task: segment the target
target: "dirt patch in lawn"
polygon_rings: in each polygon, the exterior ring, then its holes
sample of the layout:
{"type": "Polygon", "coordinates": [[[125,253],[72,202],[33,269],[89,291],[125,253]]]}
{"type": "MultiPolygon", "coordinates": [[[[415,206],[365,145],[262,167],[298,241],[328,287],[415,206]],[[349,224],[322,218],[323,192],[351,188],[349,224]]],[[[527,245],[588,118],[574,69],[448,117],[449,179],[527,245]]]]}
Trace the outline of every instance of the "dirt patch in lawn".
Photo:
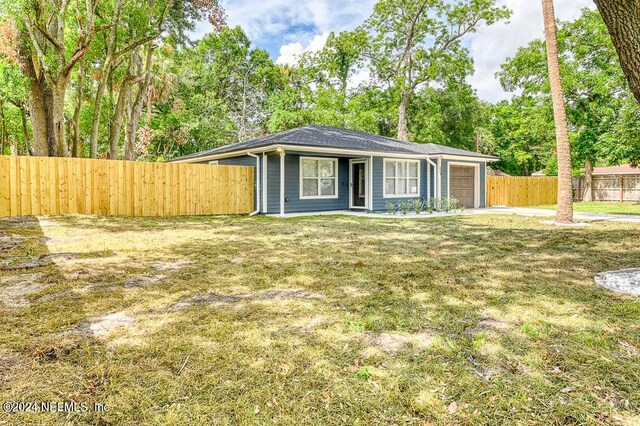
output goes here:
{"type": "Polygon", "coordinates": [[[509,325],[503,321],[497,319],[489,316],[482,318],[472,327],[467,330],[467,334],[470,336],[473,336],[480,332],[505,332],[509,330],[509,325]]]}
{"type": "Polygon", "coordinates": [[[159,262],[152,265],[152,270],[158,272],[154,274],[137,276],[128,280],[124,283],[125,288],[129,288],[142,287],[158,283],[162,281],[168,277],[167,273],[174,273],[179,271],[186,267],[192,265],[192,262],[186,261],[177,261],[173,262],[159,262]]]}
{"type": "MultiPolygon", "coordinates": [[[[409,334],[383,333],[376,334],[370,333],[366,334],[365,341],[374,348],[376,348],[390,355],[394,355],[401,351],[405,346],[410,345],[416,348],[421,349],[429,347],[433,344],[434,338],[431,334],[427,333],[409,334]]],[[[362,354],[366,359],[376,353],[369,347],[364,350],[362,354]]]]}
{"type": "Polygon", "coordinates": [[[23,307],[31,305],[27,297],[46,289],[49,286],[41,281],[45,275],[44,273],[30,273],[26,274],[0,277],[0,300],[10,307],[23,307]]]}
{"type": "Polygon", "coordinates": [[[76,330],[81,334],[88,337],[103,337],[108,335],[113,330],[119,328],[132,328],[135,324],[135,319],[130,312],[123,311],[92,318],[85,323],[79,326],[76,330]]]}

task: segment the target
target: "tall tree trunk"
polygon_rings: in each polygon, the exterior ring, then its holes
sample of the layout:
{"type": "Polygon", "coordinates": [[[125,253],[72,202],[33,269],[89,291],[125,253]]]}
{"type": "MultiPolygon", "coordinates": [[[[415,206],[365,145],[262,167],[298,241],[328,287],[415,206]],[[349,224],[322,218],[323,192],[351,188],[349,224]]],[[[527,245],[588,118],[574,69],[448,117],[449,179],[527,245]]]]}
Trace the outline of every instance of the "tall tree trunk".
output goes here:
{"type": "Polygon", "coordinates": [[[20,111],[22,128],[24,140],[24,151],[29,155],[33,155],[31,138],[29,133],[27,117],[26,111],[24,105],[19,106],[20,111]]]}
{"type": "Polygon", "coordinates": [[[125,109],[127,99],[131,80],[130,76],[126,76],[122,83],[119,91],[118,98],[111,125],[109,137],[109,159],[116,160],[118,159],[119,149],[119,143],[123,121],[124,121],[125,109]]]}
{"type": "Polygon", "coordinates": [[[84,60],[79,63],[77,82],[76,95],[76,104],[72,121],[72,128],[73,138],[71,154],[74,157],[78,158],[82,156],[82,149],[79,120],[80,122],[80,115],[82,107],[83,91],[84,60]]]}
{"type": "Polygon", "coordinates": [[[48,122],[45,103],[45,92],[46,82],[43,76],[38,74],[29,47],[22,39],[18,44],[17,55],[18,62],[23,73],[27,77],[29,94],[29,107],[33,133],[32,154],[36,156],[49,156],[48,141],[48,122]]]}
{"type": "Polygon", "coordinates": [[[3,101],[1,104],[0,102],[0,115],[2,126],[2,128],[0,134],[0,138],[1,142],[0,147],[0,155],[5,155],[5,151],[6,129],[5,109],[5,105],[3,101]]]}
{"type": "Polygon", "coordinates": [[[124,160],[135,160],[135,142],[137,134],[140,116],[141,117],[144,104],[151,81],[151,72],[153,57],[153,47],[151,42],[148,47],[144,71],[144,78],[131,104],[127,114],[127,120],[125,132],[125,141],[124,160]]]}
{"type": "Polygon", "coordinates": [[[618,54],[622,68],[629,82],[631,90],[638,102],[640,101],[640,3],[636,0],[594,0],[601,14],[611,36],[614,45],[618,54]]]}
{"type": "Polygon", "coordinates": [[[593,183],[593,169],[591,161],[588,159],[586,159],[584,172],[585,174],[585,181],[584,179],[585,184],[583,196],[582,201],[589,202],[593,201],[593,191],[592,187],[593,183]]]}
{"type": "Polygon", "coordinates": [[[59,157],[68,157],[69,155],[68,145],[66,137],[65,118],[64,111],[65,97],[67,86],[67,81],[65,78],[61,78],[56,84],[52,93],[52,108],[51,112],[53,123],[54,150],[55,154],[52,154],[59,157]]]}
{"type": "Polygon", "coordinates": [[[564,97],[560,76],[554,6],[552,0],[542,0],[549,76],[553,105],[557,144],[558,180],[558,202],[556,216],[556,223],[573,223],[573,207],[571,161],[570,147],[564,97]]]}
{"type": "Polygon", "coordinates": [[[410,137],[408,127],[408,108],[411,95],[410,91],[406,91],[402,93],[401,100],[398,113],[398,120],[397,139],[404,141],[408,141],[410,137]]]}

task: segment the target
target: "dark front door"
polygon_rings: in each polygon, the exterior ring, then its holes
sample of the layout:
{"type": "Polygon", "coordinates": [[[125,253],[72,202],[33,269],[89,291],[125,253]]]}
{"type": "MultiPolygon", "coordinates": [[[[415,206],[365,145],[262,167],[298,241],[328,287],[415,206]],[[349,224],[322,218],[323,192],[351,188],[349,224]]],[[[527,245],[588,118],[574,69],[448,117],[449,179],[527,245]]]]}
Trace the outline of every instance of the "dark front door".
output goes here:
{"type": "Polygon", "coordinates": [[[352,163],[351,187],[352,195],[352,207],[359,208],[366,208],[366,165],[364,162],[352,163]]]}

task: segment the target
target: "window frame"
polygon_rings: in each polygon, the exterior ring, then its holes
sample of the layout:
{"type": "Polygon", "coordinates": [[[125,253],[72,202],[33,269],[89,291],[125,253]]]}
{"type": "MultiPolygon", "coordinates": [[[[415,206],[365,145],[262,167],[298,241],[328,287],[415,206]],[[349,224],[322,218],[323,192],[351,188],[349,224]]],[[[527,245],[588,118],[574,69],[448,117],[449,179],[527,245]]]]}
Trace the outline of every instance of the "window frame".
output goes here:
{"type": "Polygon", "coordinates": [[[318,157],[300,156],[299,161],[299,196],[301,200],[335,199],[339,198],[338,177],[339,172],[338,168],[339,164],[338,158],[330,157],[318,157]],[[304,173],[303,164],[305,160],[316,161],[329,161],[333,162],[334,172],[334,177],[328,178],[321,177],[318,169],[318,178],[304,178],[304,173]],[[310,196],[304,194],[304,184],[303,186],[304,179],[316,179],[318,187],[318,195],[310,196]],[[335,184],[335,195],[321,195],[321,180],[333,179],[335,184]]]}
{"type": "Polygon", "coordinates": [[[421,198],[421,160],[396,158],[383,158],[383,198],[421,198]],[[396,176],[392,177],[387,177],[387,162],[402,163],[406,163],[407,176],[408,175],[408,166],[411,162],[417,165],[417,178],[406,176],[407,177],[397,177],[397,163],[396,166],[396,176]],[[409,179],[417,179],[417,192],[414,194],[397,194],[398,186],[398,181],[403,180],[409,181],[409,179]],[[395,194],[387,194],[387,179],[394,179],[395,185],[395,194]]]}

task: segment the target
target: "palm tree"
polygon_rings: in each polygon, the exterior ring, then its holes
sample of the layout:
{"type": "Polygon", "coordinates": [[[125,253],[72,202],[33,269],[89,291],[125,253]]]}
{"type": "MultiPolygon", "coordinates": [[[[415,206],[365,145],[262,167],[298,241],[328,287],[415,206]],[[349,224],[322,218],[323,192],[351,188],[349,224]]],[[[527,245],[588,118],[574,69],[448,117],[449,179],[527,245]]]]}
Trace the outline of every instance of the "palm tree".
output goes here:
{"type": "Polygon", "coordinates": [[[556,223],[573,223],[573,204],[570,148],[564,97],[561,81],[559,66],[556,26],[553,0],[542,0],[548,67],[555,122],[557,146],[558,178],[558,201],[556,217],[556,223]]]}

